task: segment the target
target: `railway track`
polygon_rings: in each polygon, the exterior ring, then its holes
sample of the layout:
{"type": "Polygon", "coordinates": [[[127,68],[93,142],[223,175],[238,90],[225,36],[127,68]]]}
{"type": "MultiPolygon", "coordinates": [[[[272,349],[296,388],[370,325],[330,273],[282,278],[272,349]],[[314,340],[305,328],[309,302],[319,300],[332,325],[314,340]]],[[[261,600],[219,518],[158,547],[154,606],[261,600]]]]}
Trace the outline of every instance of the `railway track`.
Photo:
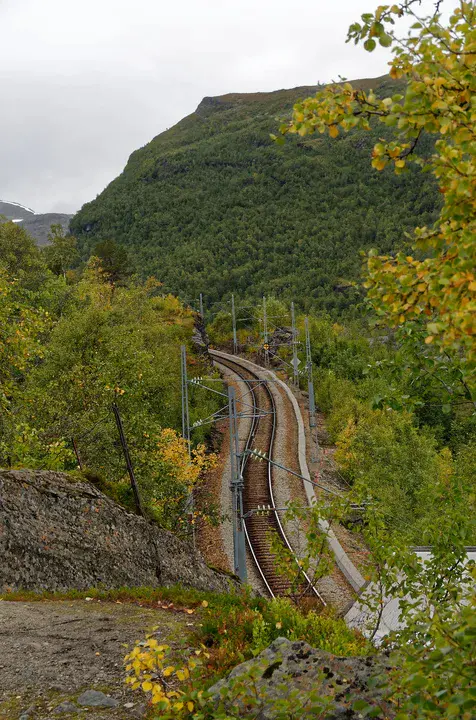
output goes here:
{"type": "MultiPolygon", "coordinates": [[[[256,447],[272,459],[276,430],[276,407],[273,395],[266,381],[258,382],[261,378],[249,369],[234,361],[217,355],[216,361],[228,368],[247,385],[246,408],[240,408],[240,400],[237,401],[238,408],[249,410],[251,405],[253,410],[250,430],[246,441],[244,450],[256,447]]],[[[291,589],[291,581],[276,572],[276,558],[271,549],[270,531],[277,533],[284,545],[294,554],[293,550],[277,512],[260,515],[253,513],[244,520],[246,540],[251,556],[267,590],[271,597],[288,595],[291,589]]],[[[263,505],[276,508],[273,489],[273,467],[270,463],[250,461],[249,455],[243,454],[241,468],[244,484],[243,504],[244,514],[263,505]]],[[[326,604],[307,575],[302,570],[302,592],[319,600],[322,605],[326,604]]]]}

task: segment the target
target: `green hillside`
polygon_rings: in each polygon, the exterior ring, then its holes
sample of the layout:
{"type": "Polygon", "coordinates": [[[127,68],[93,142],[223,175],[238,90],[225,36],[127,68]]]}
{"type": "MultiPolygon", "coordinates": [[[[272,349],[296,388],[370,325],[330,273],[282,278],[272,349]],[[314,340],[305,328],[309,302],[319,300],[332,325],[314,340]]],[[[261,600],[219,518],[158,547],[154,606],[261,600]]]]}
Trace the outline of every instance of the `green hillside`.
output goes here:
{"type": "MultiPolygon", "coordinates": [[[[339,313],[357,302],[360,296],[348,283],[359,278],[361,270],[360,250],[376,247],[385,252],[404,241],[404,232],[433,221],[439,201],[433,179],[417,170],[396,177],[390,170],[379,173],[370,167],[369,153],[376,139],[388,131],[380,125],[370,133],[359,131],[333,141],[320,135],[303,139],[290,136],[282,147],[271,141],[269,135],[277,130],[279,120],[288,116],[294,102],[315,92],[316,88],[305,87],[268,93],[232,94],[203,100],[195,112],[132,154],[123,172],[95,200],[85,205],[72,221],[71,230],[79,236],[85,252],[101,239],[112,238],[130,248],[137,269],[142,275],[153,274],[163,282],[166,289],[178,294],[187,301],[193,301],[203,291],[209,305],[234,292],[255,297],[266,293],[297,301],[303,306],[339,313]]],[[[386,76],[370,81],[356,81],[357,85],[378,88],[380,93],[392,92],[397,85],[386,76]]]]}

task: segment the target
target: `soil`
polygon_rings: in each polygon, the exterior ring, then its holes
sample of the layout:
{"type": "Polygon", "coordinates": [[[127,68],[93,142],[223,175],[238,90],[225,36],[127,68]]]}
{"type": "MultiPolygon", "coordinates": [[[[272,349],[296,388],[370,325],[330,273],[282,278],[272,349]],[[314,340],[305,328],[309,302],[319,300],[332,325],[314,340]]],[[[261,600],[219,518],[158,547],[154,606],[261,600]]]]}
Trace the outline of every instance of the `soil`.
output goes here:
{"type": "Polygon", "coordinates": [[[22,602],[0,600],[0,719],[5,720],[43,720],[57,718],[86,718],[124,720],[146,716],[145,696],[141,693],[133,692],[124,686],[123,658],[129,648],[154,628],[157,639],[178,650],[186,641],[194,627],[196,620],[181,613],[131,604],[81,600],[22,602]],[[110,708],[76,706],[77,710],[61,713],[57,709],[65,700],[75,704],[79,695],[86,690],[97,690],[118,701],[118,706],[110,708]]]}
{"type": "MultiPolygon", "coordinates": [[[[229,438],[226,421],[221,421],[214,427],[212,450],[217,454],[218,460],[217,465],[206,472],[203,480],[204,500],[200,497],[196,500],[200,509],[206,510],[207,497],[220,506],[219,511],[221,515],[225,512],[220,503],[223,478],[223,470],[229,458],[229,438]]],[[[228,556],[225,550],[220,526],[204,522],[200,525],[197,535],[197,547],[210,565],[226,572],[232,572],[233,568],[230,564],[228,556]]]]}

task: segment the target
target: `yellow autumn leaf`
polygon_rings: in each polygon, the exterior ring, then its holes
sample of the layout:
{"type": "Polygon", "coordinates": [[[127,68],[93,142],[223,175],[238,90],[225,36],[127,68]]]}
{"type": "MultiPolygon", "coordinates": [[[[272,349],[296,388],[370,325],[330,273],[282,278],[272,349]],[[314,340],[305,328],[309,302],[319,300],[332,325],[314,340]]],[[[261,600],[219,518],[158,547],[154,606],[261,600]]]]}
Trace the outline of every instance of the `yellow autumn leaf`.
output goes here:
{"type": "Polygon", "coordinates": [[[338,136],[339,132],[338,128],[336,125],[332,125],[330,126],[329,127],[329,134],[331,138],[334,138],[338,136]]]}
{"type": "Polygon", "coordinates": [[[386,165],[386,161],[384,159],[380,158],[374,158],[372,161],[372,165],[375,169],[379,170],[383,170],[384,169],[386,165]]]}
{"type": "Polygon", "coordinates": [[[187,709],[190,711],[188,712],[192,712],[194,708],[194,703],[190,701],[188,701],[187,704],[187,709]]]}
{"type": "Polygon", "coordinates": [[[153,687],[153,683],[149,681],[147,681],[142,683],[142,689],[144,692],[148,692],[152,690],[153,687]]]}

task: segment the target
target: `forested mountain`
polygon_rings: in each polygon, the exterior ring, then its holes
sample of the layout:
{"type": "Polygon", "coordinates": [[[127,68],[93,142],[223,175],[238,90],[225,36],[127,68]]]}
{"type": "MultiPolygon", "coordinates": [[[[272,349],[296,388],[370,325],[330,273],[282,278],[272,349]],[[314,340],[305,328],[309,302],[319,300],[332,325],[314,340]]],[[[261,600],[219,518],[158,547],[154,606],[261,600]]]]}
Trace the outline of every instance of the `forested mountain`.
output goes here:
{"type": "MultiPolygon", "coordinates": [[[[171,291],[192,302],[202,291],[210,305],[232,292],[257,297],[265,293],[299,301],[301,305],[340,313],[358,300],[360,294],[349,285],[361,276],[360,250],[375,247],[384,252],[404,242],[404,231],[433,222],[439,202],[433,178],[416,170],[397,176],[390,170],[379,173],[370,167],[369,152],[378,138],[389,131],[380,125],[369,132],[357,131],[334,140],[318,135],[304,138],[288,137],[282,146],[270,140],[270,133],[277,133],[281,119],[289,117],[293,103],[317,90],[311,86],[268,93],[234,94],[204,99],[195,112],[132,154],[122,174],[111,183],[97,199],[85,205],[72,221],[71,229],[80,239],[85,252],[100,240],[111,238],[131,249],[139,273],[155,275],[171,291]]],[[[379,93],[390,93],[399,85],[386,76],[373,80],[355,81],[356,86],[377,88],[379,93]]]]}

